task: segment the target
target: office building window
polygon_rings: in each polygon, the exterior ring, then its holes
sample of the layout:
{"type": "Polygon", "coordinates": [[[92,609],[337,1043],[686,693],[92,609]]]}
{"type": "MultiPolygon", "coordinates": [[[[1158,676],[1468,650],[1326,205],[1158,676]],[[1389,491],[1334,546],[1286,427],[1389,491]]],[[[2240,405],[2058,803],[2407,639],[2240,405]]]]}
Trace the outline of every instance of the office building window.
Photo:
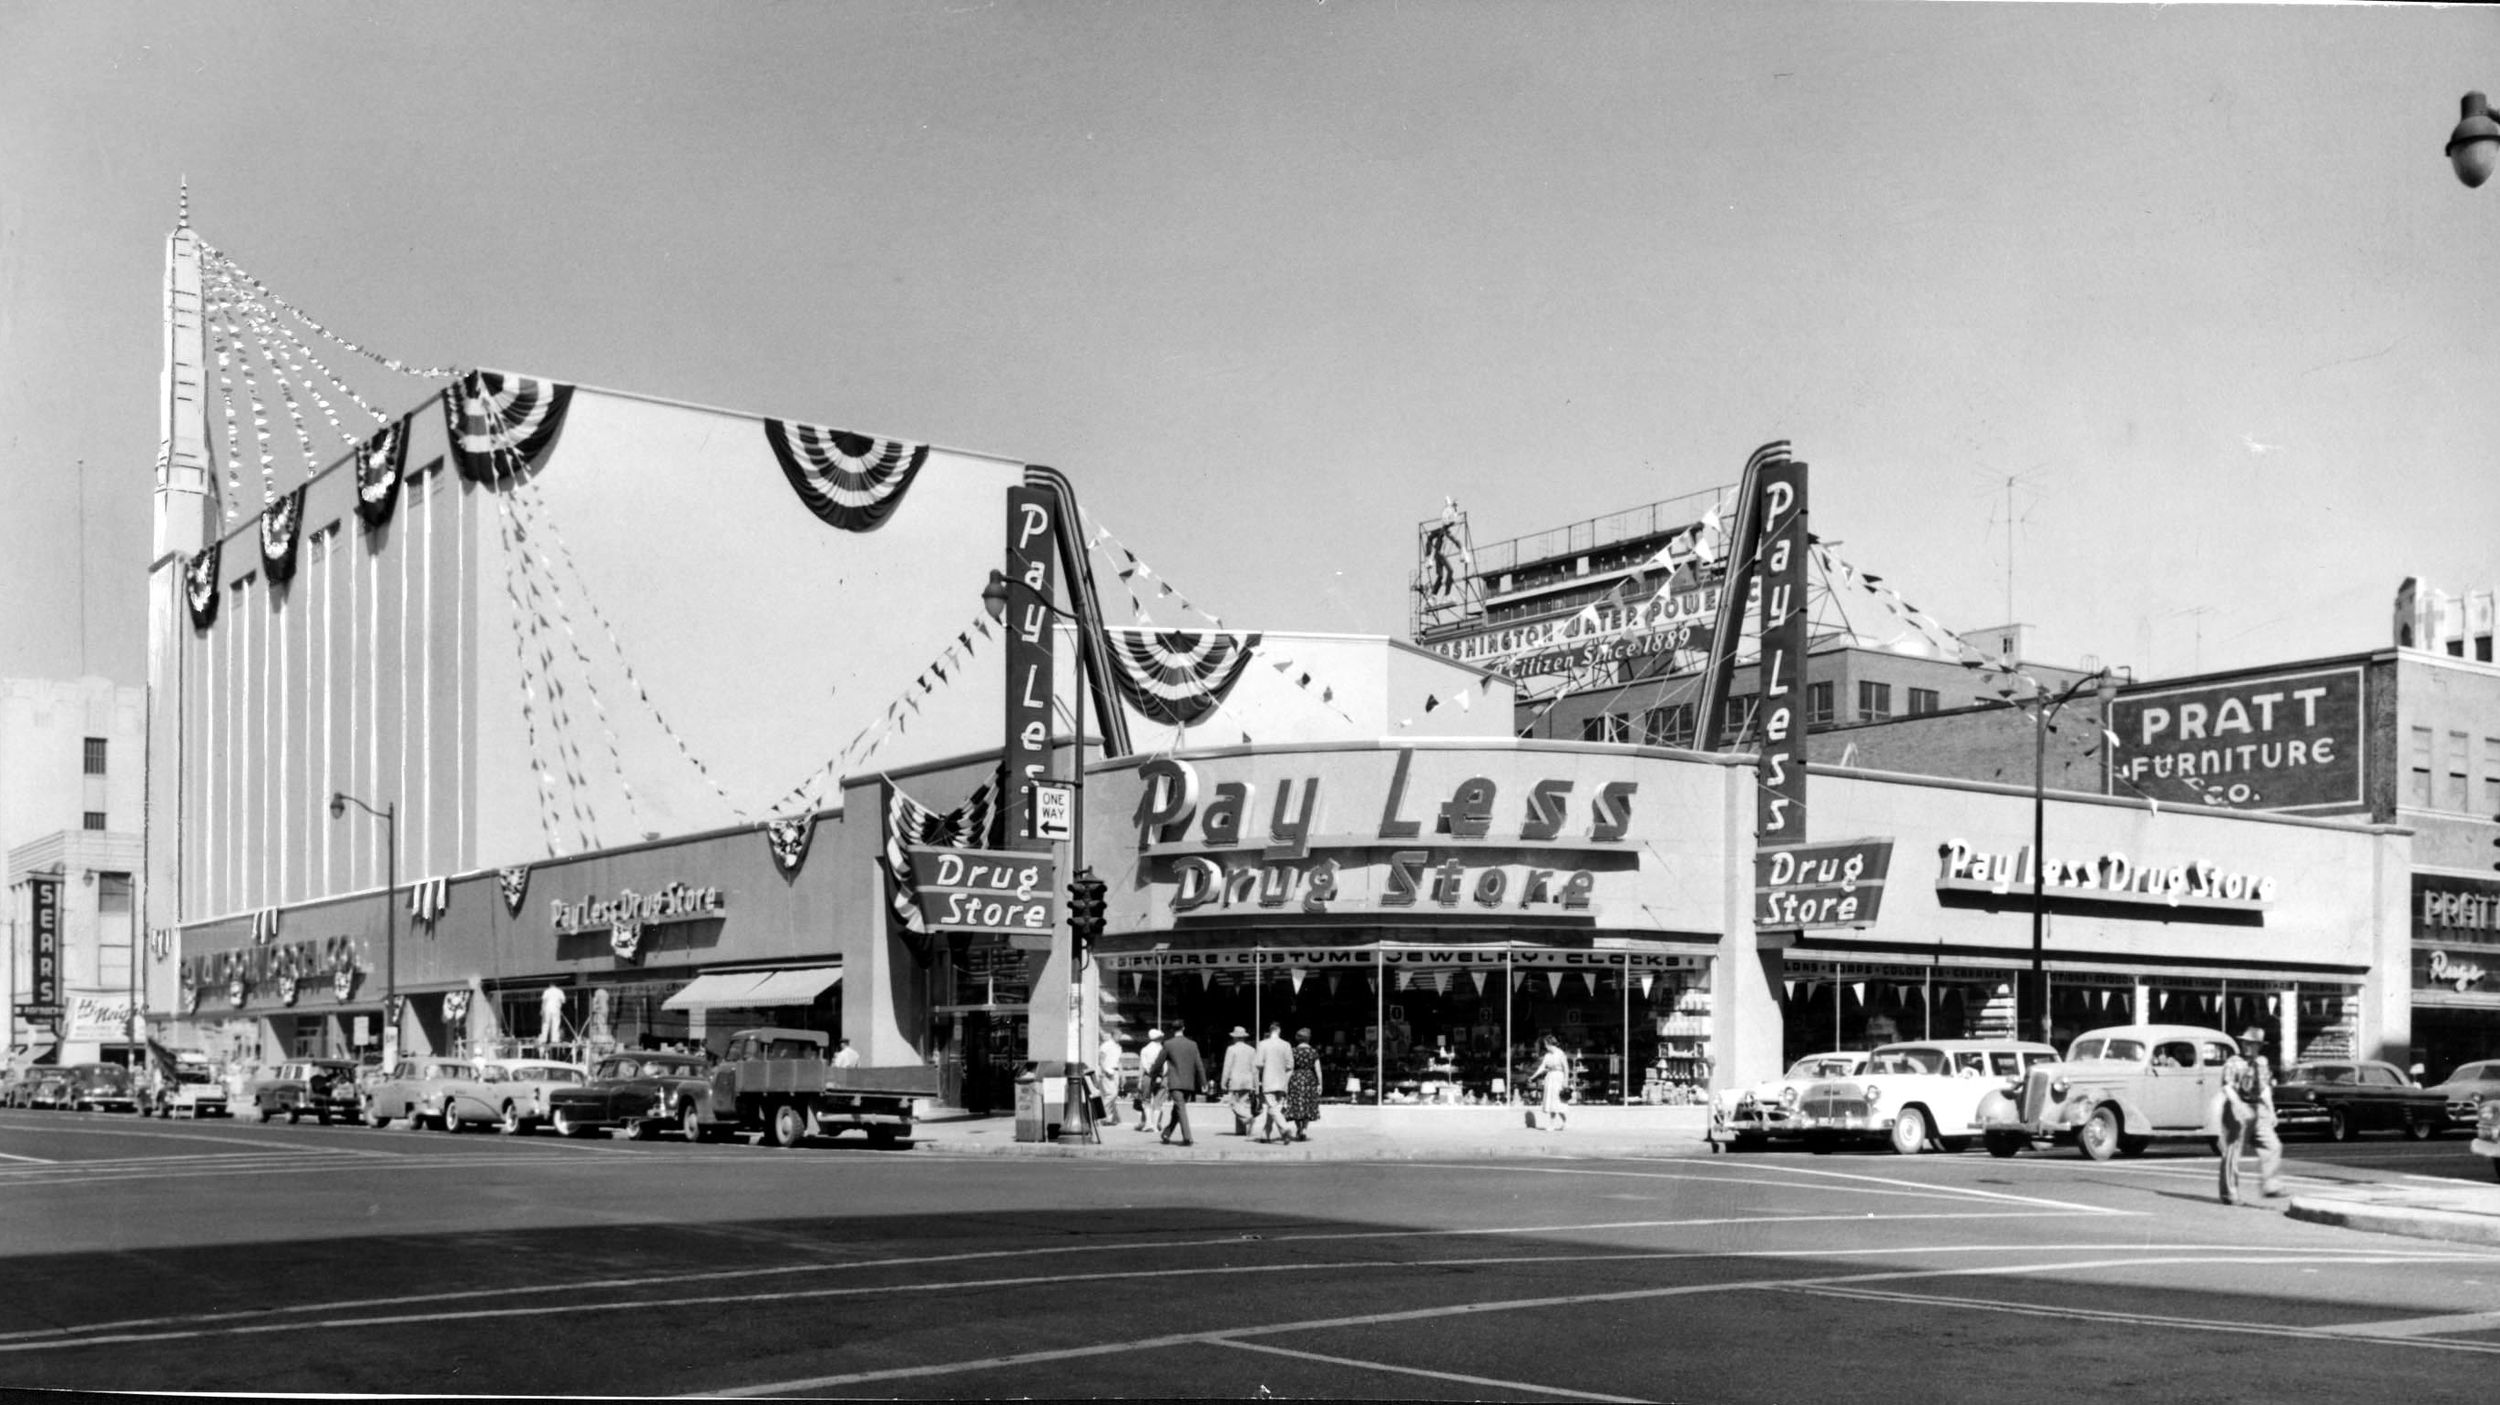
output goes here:
{"type": "Polygon", "coordinates": [[[2482,810],[2488,816],[2500,817],[2500,738],[2486,737],[2483,742],[2484,760],[2482,775],[2484,783],[2482,810]]]}
{"type": "Polygon", "coordinates": [[[2409,738],[2409,762],[2405,803],[2416,808],[2429,808],[2431,802],[2432,750],[2432,730],[2426,727],[2412,727],[2409,738]]]}
{"type": "Polygon", "coordinates": [[[103,738],[88,737],[84,739],[84,774],[92,776],[102,776],[107,774],[108,740],[103,738]]]}
{"type": "Polygon", "coordinates": [[[1583,718],[1581,734],[1583,740],[1592,741],[1623,742],[1630,740],[1631,720],[1630,714],[1602,713],[1583,718]]]}
{"type": "Polygon", "coordinates": [[[1756,717],[1759,698],[1751,696],[1728,698],[1723,707],[1724,735],[1727,742],[1733,744],[1744,740],[1751,731],[1756,717]]]}
{"type": "Polygon", "coordinates": [[[1809,725],[1829,725],[1835,720],[1835,684],[1829,681],[1808,683],[1807,692],[1807,720],[1809,725]]]}
{"type": "Polygon", "coordinates": [[[1925,688],[1912,687],[1907,690],[1907,710],[1909,716],[1921,716],[1937,713],[1940,709],[1940,698],[1938,690],[1925,688]]]}
{"type": "Polygon", "coordinates": [[[104,831],[107,827],[107,812],[88,811],[83,813],[83,828],[88,831],[104,831]]]}
{"type": "Polygon", "coordinates": [[[1889,719],[1892,715],[1891,684],[1862,681],[1858,684],[1857,701],[1859,721],[1876,721],[1889,719]]]}
{"type": "Polygon", "coordinates": [[[2463,732],[2451,732],[2449,736],[2448,756],[2449,784],[2445,800],[2447,809],[2461,812],[2468,809],[2470,800],[2469,753],[2470,737],[2463,732]]]}
{"type": "Polygon", "coordinates": [[[1693,743],[1697,708],[1693,703],[1679,703],[1651,709],[1645,715],[1645,742],[1652,745],[1671,746],[1689,746],[1693,743]]]}

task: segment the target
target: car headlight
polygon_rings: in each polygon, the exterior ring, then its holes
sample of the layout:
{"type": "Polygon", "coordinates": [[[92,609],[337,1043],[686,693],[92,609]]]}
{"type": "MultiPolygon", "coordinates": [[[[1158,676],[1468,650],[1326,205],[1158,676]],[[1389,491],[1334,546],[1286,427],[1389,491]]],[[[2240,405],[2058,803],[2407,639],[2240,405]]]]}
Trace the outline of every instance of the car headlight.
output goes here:
{"type": "Polygon", "coordinates": [[[1879,1085],[1868,1084],[1863,1089],[1864,1097],[1870,1108],[1879,1105],[1882,1099],[1882,1090],[1879,1085]]]}
{"type": "Polygon", "coordinates": [[[1782,1107],[1792,1109],[1798,1106],[1800,1099],[1799,1089],[1792,1085],[1781,1088],[1779,1100],[1782,1107]]]}
{"type": "Polygon", "coordinates": [[[2053,1080],[2049,1085],[2048,1090],[2049,1096],[2052,1100],[2061,1102],[2065,1100],[2071,1090],[2069,1083],[2064,1078],[2060,1077],[2053,1080]]]}

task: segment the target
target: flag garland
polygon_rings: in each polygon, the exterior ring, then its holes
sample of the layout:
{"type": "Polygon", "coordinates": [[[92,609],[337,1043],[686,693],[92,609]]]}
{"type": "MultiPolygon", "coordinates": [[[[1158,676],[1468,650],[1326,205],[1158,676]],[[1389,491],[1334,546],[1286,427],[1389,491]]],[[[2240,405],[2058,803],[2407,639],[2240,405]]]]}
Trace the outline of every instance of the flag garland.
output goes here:
{"type": "Polygon", "coordinates": [[[266,577],[273,585],[287,583],[293,578],[298,560],[302,511],[306,489],[300,486],[291,492],[280,495],[259,515],[260,548],[266,577]]]}
{"type": "Polygon", "coordinates": [[[221,597],[219,575],[222,542],[211,542],[190,558],[183,571],[185,597],[191,621],[195,630],[205,630],[213,625],[217,617],[221,597]]]}
{"type": "Polygon", "coordinates": [[[843,531],[866,532],[879,528],[895,512],[926,460],[928,445],[865,435],[832,428],[766,418],[763,429],[777,461],[802,503],[821,520],[843,531]]]}
{"type": "Polygon", "coordinates": [[[500,868],[498,872],[499,889],[509,916],[517,917],[524,903],[532,869],[525,865],[500,868]]]}
{"type": "Polygon", "coordinates": [[[908,847],[993,848],[1001,841],[996,831],[1003,819],[1000,778],[994,774],[956,809],[940,814],[888,783],[889,798],[884,808],[885,836],[881,861],[888,879],[892,912],[916,958],[925,964],[930,957],[930,931],[920,911],[907,851],[908,847]]]}
{"type": "Polygon", "coordinates": [[[382,428],[358,447],[355,457],[357,497],[356,512],[368,528],[380,528],[393,516],[404,475],[409,422],[405,417],[382,428]]]}
{"type": "Polygon", "coordinates": [[[442,397],[451,455],[463,477],[476,482],[491,483],[524,471],[534,471],[561,431],[573,389],[571,385],[520,375],[477,369],[457,379],[442,397]]]}
{"type": "Polygon", "coordinates": [[[1221,706],[1241,677],[1262,637],[1259,633],[1172,630],[1140,631],[1123,629],[1106,631],[1112,679],[1128,704],[1152,722],[1184,726],[1196,724],[1221,706]]]}

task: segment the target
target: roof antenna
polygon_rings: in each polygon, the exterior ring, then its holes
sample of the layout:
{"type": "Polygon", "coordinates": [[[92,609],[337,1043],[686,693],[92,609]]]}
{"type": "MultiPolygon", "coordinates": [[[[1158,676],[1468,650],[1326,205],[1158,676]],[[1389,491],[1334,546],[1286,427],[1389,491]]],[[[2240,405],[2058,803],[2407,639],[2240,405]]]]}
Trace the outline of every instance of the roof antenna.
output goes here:
{"type": "Polygon", "coordinates": [[[180,186],[177,230],[188,230],[189,223],[187,174],[180,177],[180,186]]]}

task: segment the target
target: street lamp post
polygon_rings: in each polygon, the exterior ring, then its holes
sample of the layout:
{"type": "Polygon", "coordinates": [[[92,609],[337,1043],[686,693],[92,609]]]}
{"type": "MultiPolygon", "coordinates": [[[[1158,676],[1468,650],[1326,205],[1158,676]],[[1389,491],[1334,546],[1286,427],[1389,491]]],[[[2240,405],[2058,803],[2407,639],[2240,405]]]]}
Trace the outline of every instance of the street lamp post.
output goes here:
{"type": "MultiPolygon", "coordinates": [[[[2031,928],[2030,1008],[2034,1013],[2032,1036],[2042,1043],[2050,1043],[2052,1032],[2044,957],[2045,939],[2044,882],[2045,866],[2045,741],[2057,715],[2088,685],[2093,686],[2106,719],[2107,708],[2115,693],[2115,680],[2107,668],[2075,680],[2051,700],[2043,686],[2028,706],[2035,720],[2035,755],[2033,832],[2030,856],[2031,886],[2030,922],[2031,928]]],[[[2018,1038],[2022,1020],[2018,1001],[2018,1038]]]]}
{"type": "Polygon", "coordinates": [[[2479,187],[2489,179],[2500,160],[2500,126],[2491,115],[2485,95],[2479,91],[2465,93],[2460,103],[2461,116],[2446,145],[2445,151],[2459,180],[2469,188],[2479,187]]]}
{"type": "Polygon", "coordinates": [[[362,800],[335,790],[328,807],[333,820],[343,818],[349,804],[385,823],[386,865],[385,908],[386,960],[383,1012],[383,1057],[386,1066],[396,1061],[400,1032],[395,987],[396,959],[396,801],[390,801],[379,812],[362,800]]]}

